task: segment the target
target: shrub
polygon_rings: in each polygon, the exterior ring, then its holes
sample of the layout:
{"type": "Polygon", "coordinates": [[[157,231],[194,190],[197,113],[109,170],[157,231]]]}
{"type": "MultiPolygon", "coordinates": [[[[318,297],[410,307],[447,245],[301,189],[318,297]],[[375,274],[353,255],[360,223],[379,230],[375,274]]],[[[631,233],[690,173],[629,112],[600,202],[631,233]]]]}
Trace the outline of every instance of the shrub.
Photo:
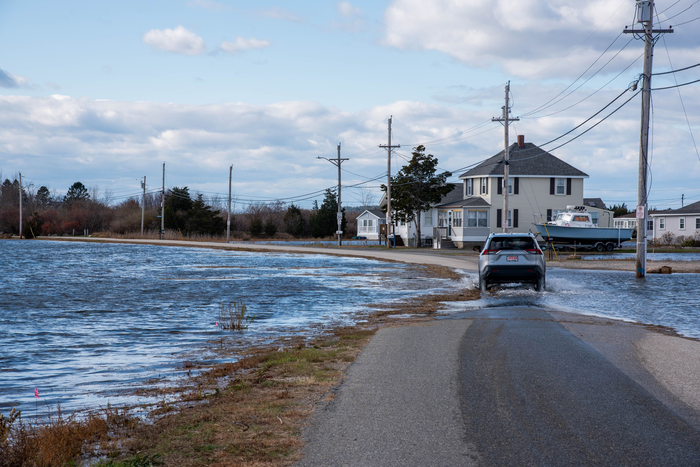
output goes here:
{"type": "Polygon", "coordinates": [[[251,220],[249,230],[252,236],[255,237],[259,237],[262,235],[263,229],[263,224],[262,220],[258,217],[256,217],[251,220]]]}
{"type": "Polygon", "coordinates": [[[270,237],[274,236],[277,232],[277,227],[273,221],[269,220],[265,223],[264,228],[265,234],[270,237]]]}
{"type": "Polygon", "coordinates": [[[227,306],[222,303],[219,310],[218,323],[221,328],[225,330],[230,330],[241,331],[248,328],[249,324],[253,322],[254,317],[248,314],[247,313],[247,306],[242,302],[236,302],[234,301],[227,306]]]}
{"type": "Polygon", "coordinates": [[[671,232],[666,232],[661,236],[660,240],[660,244],[662,245],[669,246],[673,244],[675,238],[675,234],[671,232]]]}

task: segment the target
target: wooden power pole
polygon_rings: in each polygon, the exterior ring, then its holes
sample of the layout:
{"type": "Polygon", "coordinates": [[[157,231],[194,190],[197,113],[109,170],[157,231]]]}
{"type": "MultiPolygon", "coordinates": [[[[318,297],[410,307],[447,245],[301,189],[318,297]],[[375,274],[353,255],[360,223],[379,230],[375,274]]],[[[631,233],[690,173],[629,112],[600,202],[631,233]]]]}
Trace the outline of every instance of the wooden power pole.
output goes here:
{"type": "Polygon", "coordinates": [[[229,243],[230,233],[230,226],[231,222],[230,218],[231,218],[230,214],[231,210],[231,195],[232,173],[232,167],[234,166],[230,165],[229,182],[228,202],[227,217],[227,226],[226,243],[229,243]]]}
{"type": "Polygon", "coordinates": [[[502,191],[503,195],[502,229],[505,234],[508,230],[508,197],[509,175],[509,123],[515,121],[519,121],[519,118],[510,118],[509,96],[510,90],[510,81],[508,81],[505,87],[505,105],[503,108],[503,115],[499,118],[492,118],[493,121],[503,122],[504,128],[504,174],[502,191]]]}
{"type": "Polygon", "coordinates": [[[165,192],[165,163],[164,161],[163,166],[162,186],[161,207],[161,233],[160,235],[161,239],[164,239],[165,232],[164,225],[164,214],[165,192]]]}
{"type": "Polygon", "coordinates": [[[350,159],[340,157],[341,143],[338,143],[337,150],[337,159],[331,159],[319,156],[318,159],[324,159],[328,161],[337,166],[338,170],[338,184],[337,207],[337,226],[338,246],[342,246],[342,218],[341,195],[341,163],[350,159]]]}
{"type": "Polygon", "coordinates": [[[649,124],[651,93],[651,85],[653,54],[653,49],[656,39],[652,34],[673,33],[673,29],[653,29],[654,5],[654,0],[636,0],[636,14],[637,22],[642,24],[645,29],[625,29],[623,33],[642,35],[645,43],[644,53],[641,126],[638,174],[638,204],[636,209],[637,227],[636,260],[636,278],[644,278],[646,274],[646,253],[647,245],[646,238],[648,209],[647,196],[648,152],[649,124]]]}
{"type": "Polygon", "coordinates": [[[22,176],[20,171],[19,173],[19,236],[20,240],[22,239],[23,227],[22,205],[22,176]]]}
{"type": "Polygon", "coordinates": [[[141,183],[143,191],[142,196],[142,207],[141,228],[141,235],[143,238],[144,230],[145,207],[145,203],[146,181],[146,176],[144,176],[143,180],[141,183]]]}
{"type": "Polygon", "coordinates": [[[391,128],[393,115],[388,118],[388,145],[379,145],[380,148],[386,148],[388,152],[387,167],[387,190],[386,194],[387,204],[386,220],[387,236],[387,248],[391,247],[388,238],[391,232],[391,227],[392,223],[391,218],[391,153],[393,148],[400,148],[400,145],[391,145],[391,128]]]}

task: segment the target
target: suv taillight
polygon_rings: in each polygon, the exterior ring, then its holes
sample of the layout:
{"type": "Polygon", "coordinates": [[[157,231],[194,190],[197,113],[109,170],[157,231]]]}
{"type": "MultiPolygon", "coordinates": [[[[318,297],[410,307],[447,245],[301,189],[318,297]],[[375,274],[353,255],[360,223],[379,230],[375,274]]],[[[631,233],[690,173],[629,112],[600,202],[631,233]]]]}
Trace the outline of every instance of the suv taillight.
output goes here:
{"type": "Polygon", "coordinates": [[[486,249],[482,251],[481,255],[494,255],[498,253],[499,251],[500,250],[490,249],[486,249]]]}
{"type": "Polygon", "coordinates": [[[526,249],[525,251],[530,254],[544,255],[543,254],[543,252],[539,249],[526,249]]]}

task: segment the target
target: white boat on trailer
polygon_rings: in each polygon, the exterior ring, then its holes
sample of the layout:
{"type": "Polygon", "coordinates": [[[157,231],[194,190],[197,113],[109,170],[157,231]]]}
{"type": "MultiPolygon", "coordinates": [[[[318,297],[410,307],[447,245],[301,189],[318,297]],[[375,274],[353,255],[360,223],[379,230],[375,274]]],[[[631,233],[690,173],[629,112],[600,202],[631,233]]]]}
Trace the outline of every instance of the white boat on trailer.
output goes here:
{"type": "Polygon", "coordinates": [[[605,251],[612,251],[615,247],[619,247],[621,242],[631,240],[633,229],[598,227],[593,221],[585,206],[567,206],[567,210],[558,214],[554,220],[549,222],[535,225],[543,239],[554,246],[573,246],[594,249],[600,252],[605,251]]]}

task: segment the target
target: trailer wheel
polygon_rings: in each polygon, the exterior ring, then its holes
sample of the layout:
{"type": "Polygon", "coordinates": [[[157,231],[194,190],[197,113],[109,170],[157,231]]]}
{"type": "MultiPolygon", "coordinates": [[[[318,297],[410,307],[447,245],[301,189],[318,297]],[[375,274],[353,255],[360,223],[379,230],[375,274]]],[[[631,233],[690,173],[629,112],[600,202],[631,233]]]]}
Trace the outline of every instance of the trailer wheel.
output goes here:
{"type": "Polygon", "coordinates": [[[602,242],[599,242],[595,244],[595,250],[598,252],[602,252],[604,251],[606,247],[605,246],[602,242]]]}
{"type": "Polygon", "coordinates": [[[604,246],[606,247],[606,251],[611,252],[613,251],[615,247],[614,243],[610,242],[609,242],[604,246]]]}

